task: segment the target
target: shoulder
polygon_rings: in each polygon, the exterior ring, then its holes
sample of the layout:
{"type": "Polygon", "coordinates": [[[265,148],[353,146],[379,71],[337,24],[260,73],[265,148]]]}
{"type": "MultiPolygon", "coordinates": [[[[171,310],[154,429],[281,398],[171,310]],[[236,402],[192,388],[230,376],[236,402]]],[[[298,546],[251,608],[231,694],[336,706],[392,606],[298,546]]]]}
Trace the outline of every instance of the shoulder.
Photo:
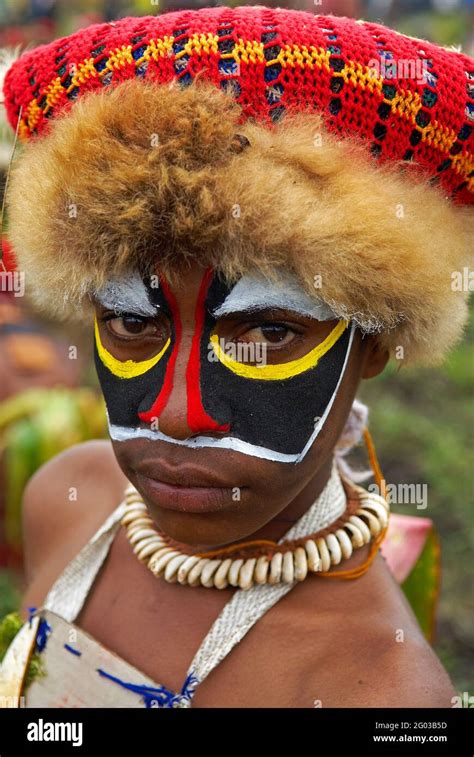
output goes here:
{"type": "Polygon", "coordinates": [[[367,623],[373,626],[372,659],[377,665],[376,679],[383,697],[379,705],[375,700],[370,706],[377,706],[419,708],[451,707],[455,692],[452,682],[431,645],[426,638],[403,591],[393,576],[385,560],[380,555],[375,564],[372,578],[373,592],[373,606],[369,612],[367,623]]]}
{"type": "Polygon", "coordinates": [[[421,708],[451,707],[455,691],[447,673],[423,633],[403,592],[393,577],[380,553],[367,573],[360,578],[351,580],[321,580],[320,584],[314,583],[315,602],[321,615],[312,614],[309,625],[316,640],[312,645],[307,645],[304,663],[314,700],[321,700],[321,706],[340,707],[388,707],[421,708]]]}
{"type": "Polygon", "coordinates": [[[28,585],[38,585],[50,574],[57,574],[93,535],[106,518],[119,505],[127,480],[117,463],[110,440],[94,440],[76,445],[62,452],[41,466],[30,479],[23,494],[22,515],[23,544],[25,577],[28,585]]]}

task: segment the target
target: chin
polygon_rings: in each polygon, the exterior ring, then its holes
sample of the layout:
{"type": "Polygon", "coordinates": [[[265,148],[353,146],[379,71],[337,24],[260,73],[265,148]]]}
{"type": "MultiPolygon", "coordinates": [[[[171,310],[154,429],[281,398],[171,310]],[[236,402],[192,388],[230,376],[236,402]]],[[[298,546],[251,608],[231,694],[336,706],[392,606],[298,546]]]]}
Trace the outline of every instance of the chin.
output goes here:
{"type": "Polygon", "coordinates": [[[194,547],[201,545],[206,545],[206,550],[223,546],[243,537],[236,535],[236,529],[232,527],[232,520],[227,513],[210,513],[178,512],[163,508],[155,503],[150,503],[144,499],[150,516],[158,528],[175,541],[194,547]]]}

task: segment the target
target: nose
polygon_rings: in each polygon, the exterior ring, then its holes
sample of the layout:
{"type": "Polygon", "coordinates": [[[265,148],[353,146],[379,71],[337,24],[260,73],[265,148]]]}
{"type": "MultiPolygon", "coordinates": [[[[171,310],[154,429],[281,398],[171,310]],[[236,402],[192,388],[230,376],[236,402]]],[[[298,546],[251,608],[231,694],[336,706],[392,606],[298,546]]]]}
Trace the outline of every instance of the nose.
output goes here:
{"type": "Polygon", "coordinates": [[[188,423],[186,369],[190,353],[192,341],[192,337],[186,328],[181,336],[180,343],[176,342],[170,361],[173,359],[172,374],[169,386],[162,387],[167,395],[164,399],[161,410],[157,410],[158,427],[161,432],[175,439],[183,440],[193,435],[193,431],[188,423]]]}
{"type": "Polygon", "coordinates": [[[199,281],[194,282],[190,292],[189,283],[176,290],[176,296],[164,279],[162,281],[163,292],[169,305],[173,320],[175,334],[174,347],[169,359],[163,387],[150,410],[139,413],[140,420],[155,424],[162,433],[175,439],[184,440],[194,435],[203,434],[221,435],[229,430],[229,424],[220,424],[207,414],[203,407],[201,385],[201,345],[205,316],[205,299],[212,275],[212,270],[208,269],[199,281]]]}

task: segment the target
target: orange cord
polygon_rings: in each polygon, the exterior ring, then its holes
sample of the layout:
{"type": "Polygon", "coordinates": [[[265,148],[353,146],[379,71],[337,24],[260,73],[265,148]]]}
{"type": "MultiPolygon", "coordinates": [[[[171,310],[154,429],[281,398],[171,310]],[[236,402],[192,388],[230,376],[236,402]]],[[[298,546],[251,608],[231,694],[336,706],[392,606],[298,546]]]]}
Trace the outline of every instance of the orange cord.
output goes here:
{"type": "Polygon", "coordinates": [[[206,557],[220,556],[224,554],[228,554],[242,549],[251,546],[257,547],[264,546],[268,546],[273,547],[277,546],[277,542],[269,540],[256,540],[237,544],[229,547],[203,553],[197,553],[193,556],[205,558],[206,557]]]}
{"type": "Polygon", "coordinates": [[[381,493],[386,491],[384,485],[385,481],[378,460],[372,437],[367,427],[365,427],[363,433],[364,439],[366,446],[369,460],[374,476],[375,481],[377,484],[381,493]]]}
{"type": "MultiPolygon", "coordinates": [[[[318,571],[315,575],[325,578],[332,578],[353,579],[361,576],[366,573],[376,556],[380,545],[386,534],[388,527],[387,525],[377,536],[372,543],[369,553],[365,561],[360,565],[352,569],[347,570],[322,573],[318,571]]],[[[363,433],[369,460],[374,476],[375,481],[379,488],[381,495],[385,497],[385,480],[378,461],[374,444],[370,432],[366,426],[363,433]]]]}

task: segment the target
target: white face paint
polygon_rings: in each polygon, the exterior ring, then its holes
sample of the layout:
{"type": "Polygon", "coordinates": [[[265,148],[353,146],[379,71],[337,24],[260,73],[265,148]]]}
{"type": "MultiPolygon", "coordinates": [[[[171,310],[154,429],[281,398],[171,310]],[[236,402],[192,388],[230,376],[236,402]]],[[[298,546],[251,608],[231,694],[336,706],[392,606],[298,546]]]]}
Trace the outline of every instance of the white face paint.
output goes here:
{"type": "Polygon", "coordinates": [[[139,273],[135,271],[121,277],[113,278],[101,289],[94,293],[97,300],[103,307],[118,312],[132,313],[145,317],[152,317],[156,315],[158,305],[152,303],[145,285],[139,273]]]}
{"type": "Polygon", "coordinates": [[[286,310],[322,321],[339,318],[322,300],[311,297],[303,290],[295,274],[288,272],[280,272],[277,282],[270,281],[259,272],[245,275],[239,280],[221,305],[213,311],[213,316],[217,318],[230,314],[244,311],[248,312],[272,308],[286,310]]]}

